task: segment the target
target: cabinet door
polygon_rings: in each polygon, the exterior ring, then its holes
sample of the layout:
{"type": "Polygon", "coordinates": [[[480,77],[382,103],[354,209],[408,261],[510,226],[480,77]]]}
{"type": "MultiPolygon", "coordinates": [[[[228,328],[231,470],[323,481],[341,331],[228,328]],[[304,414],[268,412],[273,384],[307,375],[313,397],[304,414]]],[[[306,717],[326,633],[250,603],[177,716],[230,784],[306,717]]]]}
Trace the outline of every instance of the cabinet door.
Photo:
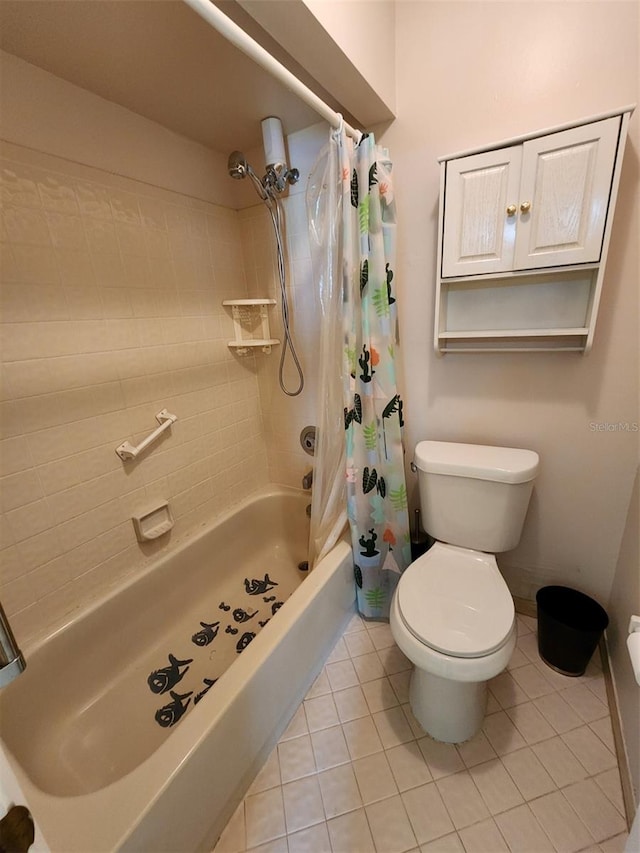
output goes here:
{"type": "Polygon", "coordinates": [[[517,218],[515,214],[521,167],[521,145],[506,148],[447,161],[442,258],[442,277],[448,277],[500,272],[512,269],[517,218]],[[513,206],[513,213],[506,212],[509,205],[513,206]]]}
{"type": "Polygon", "coordinates": [[[514,267],[521,270],[560,265],[598,262],[600,258],[621,118],[615,117],[528,141],[523,144],[522,174],[518,204],[518,221],[514,267]]]}

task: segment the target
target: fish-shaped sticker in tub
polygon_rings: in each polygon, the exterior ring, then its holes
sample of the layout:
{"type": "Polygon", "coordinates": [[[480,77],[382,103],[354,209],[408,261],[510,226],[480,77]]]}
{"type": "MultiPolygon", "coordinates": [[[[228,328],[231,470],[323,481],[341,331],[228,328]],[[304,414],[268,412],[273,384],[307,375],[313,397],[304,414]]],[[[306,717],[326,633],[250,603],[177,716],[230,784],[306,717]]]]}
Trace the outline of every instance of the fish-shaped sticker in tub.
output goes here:
{"type": "Polygon", "coordinates": [[[200,701],[217,681],[219,679],[210,679],[204,678],[202,682],[206,685],[203,690],[196,694],[194,698],[194,705],[199,703],[200,701]]]}
{"type": "Polygon", "coordinates": [[[255,637],[257,635],[252,632],[245,632],[237,643],[236,646],[236,651],[239,653],[243,651],[255,637]]]}
{"type": "Polygon", "coordinates": [[[155,719],[158,724],[163,727],[171,727],[179,721],[186,711],[193,691],[183,694],[179,694],[171,690],[170,695],[173,701],[158,709],[155,714],[155,719]]]}
{"type": "Polygon", "coordinates": [[[200,623],[202,630],[195,633],[191,638],[192,642],[196,645],[202,647],[209,645],[214,640],[218,633],[220,622],[209,623],[201,622],[200,623]]]}
{"type": "Polygon", "coordinates": [[[168,654],[169,665],[161,669],[151,672],[148,677],[147,682],[152,692],[162,694],[170,690],[180,681],[189,669],[188,665],[192,663],[193,659],[179,660],[173,655],[168,654]],[[182,671],[180,667],[185,667],[182,671]]]}
{"type": "Polygon", "coordinates": [[[240,608],[236,608],[233,612],[233,617],[235,621],[239,623],[243,623],[253,618],[258,614],[258,610],[251,613],[240,608]]]}
{"type": "Polygon", "coordinates": [[[254,579],[250,580],[246,578],[244,579],[245,589],[249,595],[261,595],[270,590],[278,584],[270,579],[268,573],[264,576],[264,580],[254,579]]]}
{"type": "Polygon", "coordinates": [[[275,614],[282,606],[284,602],[282,601],[276,601],[276,602],[272,604],[272,615],[276,615],[275,614]]]}

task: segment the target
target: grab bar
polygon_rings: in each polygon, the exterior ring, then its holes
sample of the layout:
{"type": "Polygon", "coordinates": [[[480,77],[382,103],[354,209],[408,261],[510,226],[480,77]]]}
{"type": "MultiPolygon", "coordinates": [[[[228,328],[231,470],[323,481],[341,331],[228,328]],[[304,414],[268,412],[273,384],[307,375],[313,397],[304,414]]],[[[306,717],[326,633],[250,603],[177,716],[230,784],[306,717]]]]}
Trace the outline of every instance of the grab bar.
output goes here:
{"type": "Polygon", "coordinates": [[[25,660],[18,646],[5,613],[0,602],[0,687],[5,686],[24,670],[26,666],[25,660]]]}
{"type": "Polygon", "coordinates": [[[177,420],[177,416],[168,412],[167,409],[163,409],[155,416],[160,425],[139,444],[134,447],[128,440],[122,443],[115,451],[120,458],[124,461],[135,458],[145,449],[156,440],[159,436],[177,420]]]}

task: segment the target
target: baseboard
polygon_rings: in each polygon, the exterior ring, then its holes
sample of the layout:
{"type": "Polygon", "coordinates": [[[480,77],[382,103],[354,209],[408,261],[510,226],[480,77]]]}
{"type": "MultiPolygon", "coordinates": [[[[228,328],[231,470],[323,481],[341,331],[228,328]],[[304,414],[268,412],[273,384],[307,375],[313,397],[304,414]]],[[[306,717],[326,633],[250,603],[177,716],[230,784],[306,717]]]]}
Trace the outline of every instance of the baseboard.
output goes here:
{"type": "Polygon", "coordinates": [[[628,829],[630,829],[635,815],[636,808],[626,746],[624,739],[619,709],[616,686],[612,674],[605,632],[600,642],[599,647],[609,707],[615,747],[620,775],[622,791],[628,829]]]}
{"type": "Polygon", "coordinates": [[[513,596],[514,604],[516,613],[517,613],[535,618],[537,617],[537,606],[535,601],[515,596],[513,596]]]}

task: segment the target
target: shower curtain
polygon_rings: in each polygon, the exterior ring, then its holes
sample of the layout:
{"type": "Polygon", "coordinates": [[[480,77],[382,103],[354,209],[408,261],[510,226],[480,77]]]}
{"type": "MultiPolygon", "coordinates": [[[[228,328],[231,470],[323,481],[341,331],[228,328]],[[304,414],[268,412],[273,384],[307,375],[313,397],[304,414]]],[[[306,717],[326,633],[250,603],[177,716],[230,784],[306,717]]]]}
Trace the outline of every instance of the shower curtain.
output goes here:
{"type": "Polygon", "coordinates": [[[319,286],[321,317],[321,360],[319,444],[312,504],[311,559],[321,556],[336,542],[344,522],[345,507],[350,527],[358,607],[363,617],[388,620],[391,600],[401,573],[410,562],[410,540],[401,433],[402,405],[395,379],[396,302],[394,278],[395,256],[395,211],[391,166],[385,151],[376,146],[373,135],[364,135],[356,147],[341,129],[331,134],[329,145],[317,163],[310,180],[307,196],[314,269],[319,286]]]}

